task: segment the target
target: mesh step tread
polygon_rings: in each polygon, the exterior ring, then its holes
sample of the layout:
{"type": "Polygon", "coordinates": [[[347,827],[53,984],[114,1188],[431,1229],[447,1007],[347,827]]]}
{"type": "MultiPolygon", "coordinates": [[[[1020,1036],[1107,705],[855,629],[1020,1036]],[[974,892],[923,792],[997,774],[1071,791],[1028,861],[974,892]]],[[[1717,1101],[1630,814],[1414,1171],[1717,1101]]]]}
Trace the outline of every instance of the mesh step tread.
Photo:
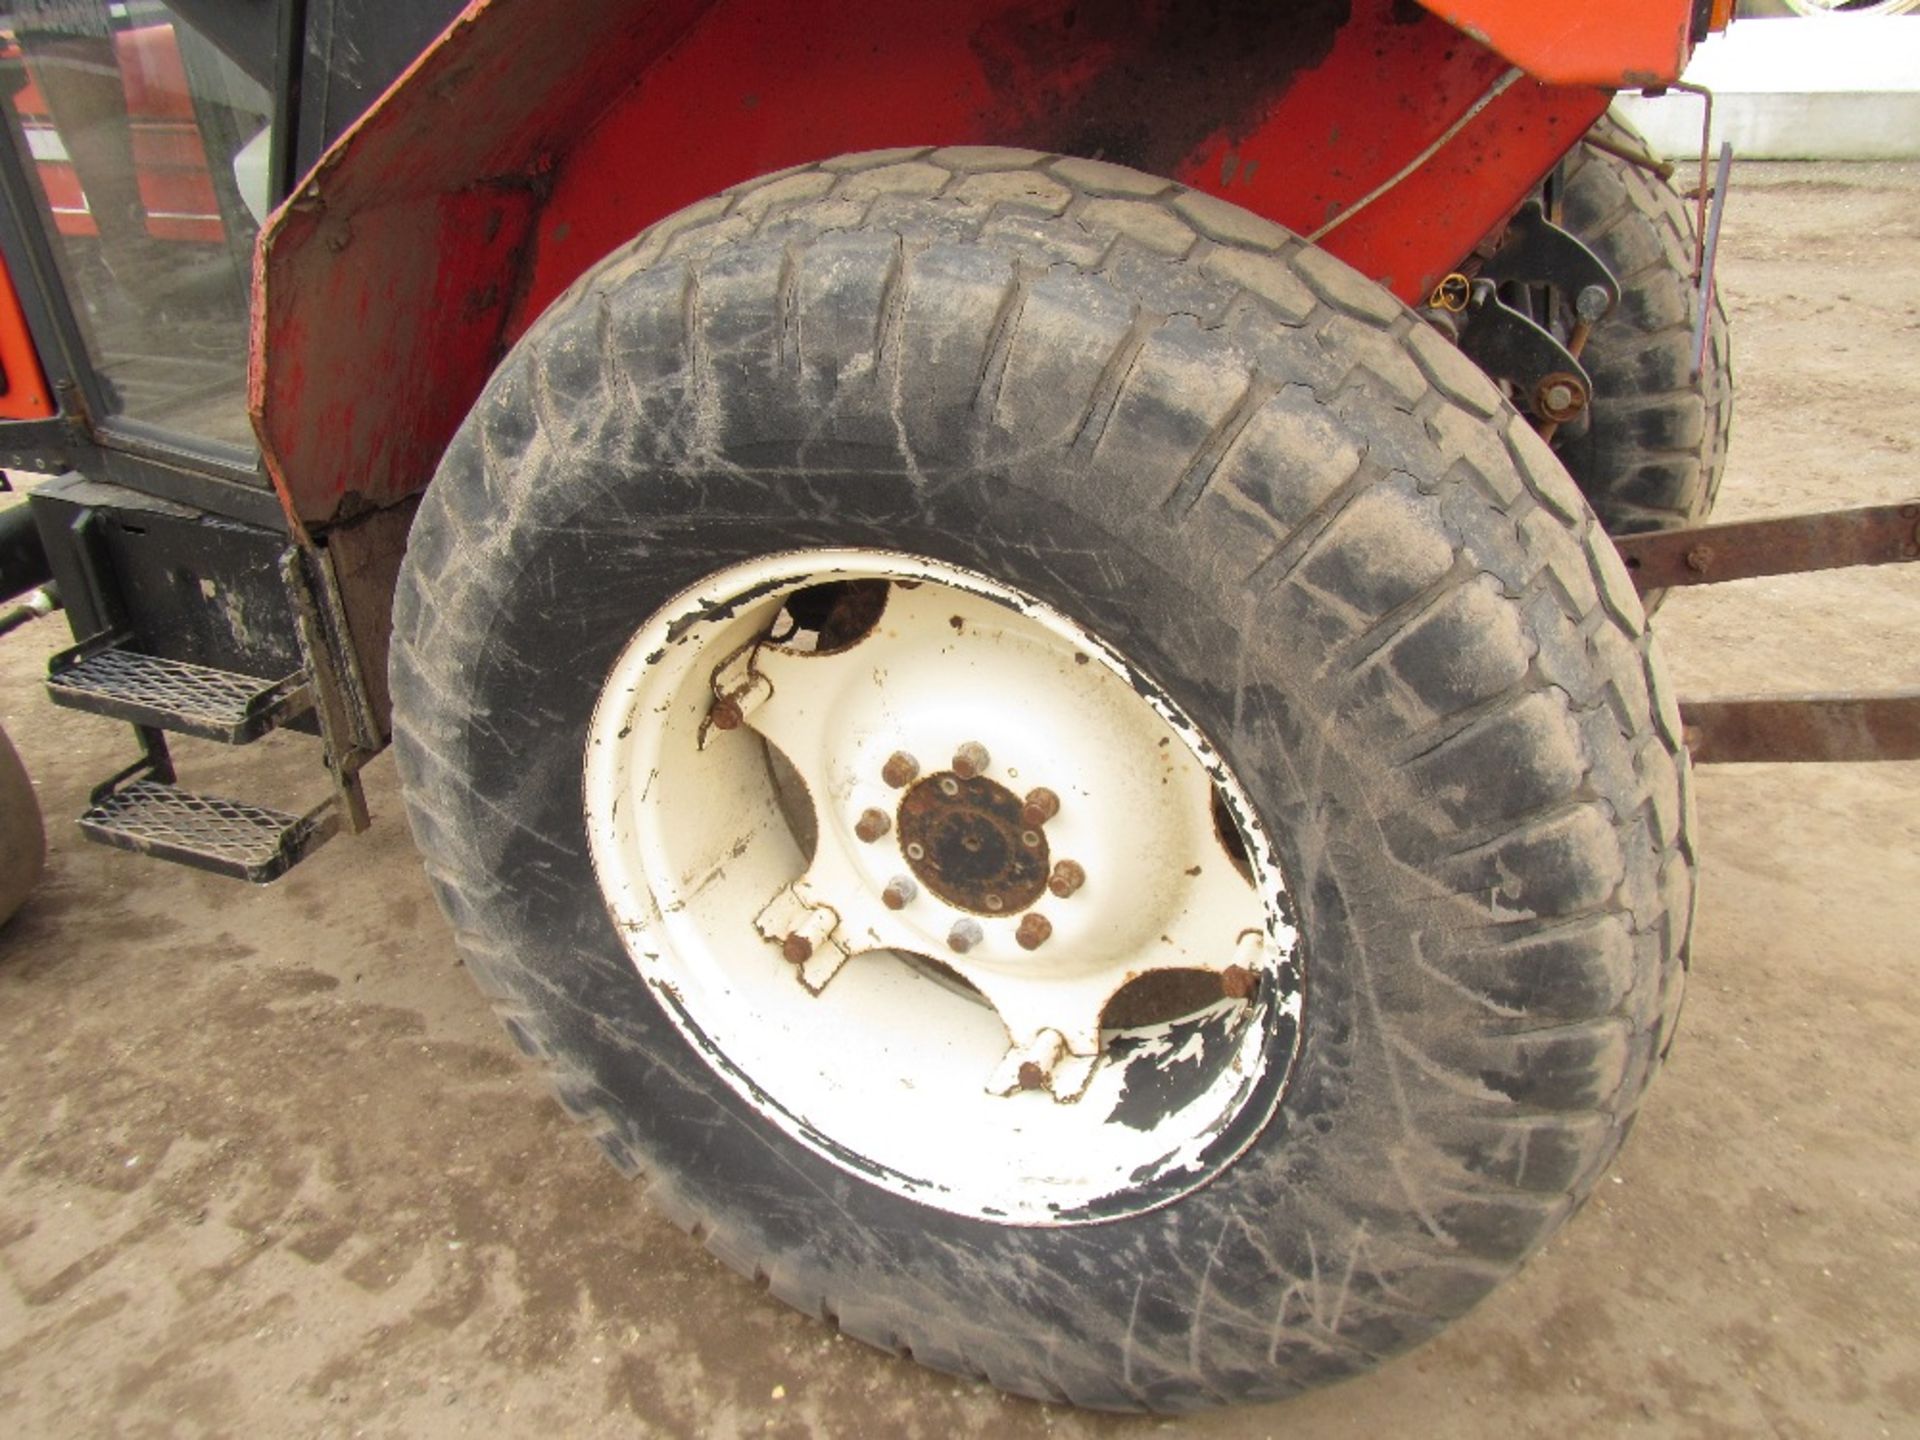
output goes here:
{"type": "Polygon", "coordinates": [[[58,703],[164,729],[236,744],[256,738],[306,706],[300,675],[271,680],[117,648],[104,649],[56,669],[48,681],[50,696],[58,703]]]}
{"type": "Polygon", "coordinates": [[[89,839],[256,883],[266,883],[284,873],[332,833],[331,817],[299,816],[241,802],[196,794],[149,780],[135,781],[106,796],[81,817],[79,824],[89,839]]]}

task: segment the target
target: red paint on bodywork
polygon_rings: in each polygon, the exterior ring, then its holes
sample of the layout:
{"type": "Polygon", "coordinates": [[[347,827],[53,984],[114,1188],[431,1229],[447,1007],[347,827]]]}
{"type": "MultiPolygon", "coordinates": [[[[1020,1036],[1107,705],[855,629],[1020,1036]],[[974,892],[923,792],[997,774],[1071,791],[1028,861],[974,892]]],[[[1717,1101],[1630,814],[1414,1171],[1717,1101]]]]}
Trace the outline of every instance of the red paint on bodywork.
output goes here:
{"type": "MultiPolygon", "coordinates": [[[[1046,31],[1033,20],[1056,5],[1014,7],[1028,19],[1022,65],[996,87],[989,66],[973,63],[996,30],[975,5],[928,6],[916,15],[911,42],[875,61],[871,51],[889,5],[842,2],[823,14],[805,6],[728,4],[719,6],[561,158],[539,233],[533,279],[512,330],[516,334],[586,268],[652,221],[747,178],[842,153],[897,144],[1011,143],[1117,160],[1221,196],[1307,234],[1388,177],[1469,108],[1509,67],[1484,48],[1423,15],[1395,23],[1393,0],[1360,0],[1318,64],[1298,72],[1273,64],[1242,114],[1198,128],[1175,152],[1156,151],[1159,117],[1142,117],[1152,131],[1135,142],[1097,92],[1106,74],[1138,68],[1145,90],[1183,57],[1143,24],[1124,25],[1088,44],[1088,21],[1046,31]]],[[[1605,96],[1523,83],[1499,98],[1439,160],[1326,240],[1326,247],[1408,299],[1421,297],[1511,209],[1604,108],[1605,96]]],[[[1259,49],[1241,54],[1260,66],[1259,49]]]]}
{"type": "Polygon", "coordinates": [[[1693,0],[1610,0],[1607,4],[1555,5],[1536,0],[1420,0],[1421,4],[1544,82],[1559,85],[1589,85],[1620,89],[1665,85],[1679,78],[1689,55],[1693,0]]]}
{"type": "MultiPolygon", "coordinates": [[[[601,4],[570,11],[561,25],[545,0],[478,0],[330,153],[263,235],[250,399],[269,468],[295,516],[315,524],[419,490],[505,347],[588,266],[672,210],[759,174],[852,151],[905,145],[1014,144],[1110,159],[1169,175],[1309,233],[1396,173],[1478,102],[1508,70],[1502,57],[1401,0],[1223,0],[1206,11],[1171,0],[930,0],[907,13],[881,0],[802,6],[783,0],[601,4]]],[[[1520,81],[1498,98],[1432,160],[1324,241],[1329,249],[1413,300],[1497,227],[1605,107],[1605,92],[1520,81]]]]}
{"type": "Polygon", "coordinates": [[[50,418],[57,412],[6,263],[0,258],[0,420],[30,420],[50,418]]]}
{"type": "MultiPolygon", "coordinates": [[[[267,309],[272,321],[271,414],[296,418],[297,468],[289,469],[286,450],[274,452],[268,468],[290,512],[303,522],[334,518],[389,503],[425,482],[416,462],[428,435],[451,435],[447,411],[468,408],[482,378],[496,362],[507,293],[534,203],[530,189],[477,187],[408,204],[383,206],[344,216],[316,208],[294,211],[282,233],[332,259],[331,265],[292,267],[279,275],[267,309]],[[416,484],[397,488],[374,477],[417,474],[416,484]],[[327,477],[324,496],[311,486],[320,475],[327,477]],[[288,482],[290,473],[308,481],[304,490],[288,482]]],[[[258,393],[262,371],[250,366],[250,381],[258,393]]]]}
{"type": "Polygon", "coordinates": [[[249,406],[267,470],[297,527],[396,501],[426,484],[443,448],[500,356],[511,301],[524,276],[523,253],[553,159],[639,73],[629,67],[662,53],[702,8],[700,1],[587,5],[558,23],[550,0],[476,0],[329,151],[262,231],[255,266],[249,365],[249,406]]]}

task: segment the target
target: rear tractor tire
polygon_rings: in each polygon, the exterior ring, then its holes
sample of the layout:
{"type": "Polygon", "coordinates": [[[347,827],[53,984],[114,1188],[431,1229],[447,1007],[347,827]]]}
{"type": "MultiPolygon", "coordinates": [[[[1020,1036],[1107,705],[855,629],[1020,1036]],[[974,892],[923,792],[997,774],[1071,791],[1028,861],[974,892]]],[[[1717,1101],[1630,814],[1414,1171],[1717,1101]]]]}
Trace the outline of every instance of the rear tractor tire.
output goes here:
{"type": "Polygon", "coordinates": [[[1280,1397],[1364,1370],[1440,1331],[1534,1253],[1587,1195],[1626,1133],[1676,1018],[1694,886],[1680,728],[1627,574],[1561,464],[1483,375],[1386,292],[1293,235],[1219,202],[1118,167],[1002,149],[856,155],[747,184],[662,222],[583,279],[514,347],[452,443],[419,513],[398,591],[392,668],[396,747],[412,828],[469,970],[612,1158],[715,1253],[789,1302],[876,1346],[1025,1395],[1113,1409],[1177,1410],[1280,1397]]]}

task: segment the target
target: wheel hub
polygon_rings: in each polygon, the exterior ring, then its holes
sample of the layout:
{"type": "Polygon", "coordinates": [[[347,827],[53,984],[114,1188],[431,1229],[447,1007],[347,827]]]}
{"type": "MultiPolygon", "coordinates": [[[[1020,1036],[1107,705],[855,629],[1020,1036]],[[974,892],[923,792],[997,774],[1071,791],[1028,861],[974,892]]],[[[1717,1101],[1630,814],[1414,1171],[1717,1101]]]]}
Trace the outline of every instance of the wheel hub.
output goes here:
{"type": "Polygon", "coordinates": [[[1045,827],[1024,824],[1022,799],[1005,786],[983,775],[963,778],[950,771],[923,778],[908,790],[899,808],[897,829],[905,862],[927,890],[957,908],[987,915],[1019,914],[1045,894],[1050,865],[1045,827]]]}

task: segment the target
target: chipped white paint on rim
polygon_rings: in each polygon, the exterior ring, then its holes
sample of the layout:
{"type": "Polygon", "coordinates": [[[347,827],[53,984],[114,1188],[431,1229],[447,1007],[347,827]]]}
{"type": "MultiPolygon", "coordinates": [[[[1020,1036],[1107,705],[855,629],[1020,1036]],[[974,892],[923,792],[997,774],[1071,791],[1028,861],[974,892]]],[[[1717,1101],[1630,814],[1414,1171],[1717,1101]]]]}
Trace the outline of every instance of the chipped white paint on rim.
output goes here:
{"type": "Polygon", "coordinates": [[[1280,1100],[1297,1045],[1302,986],[1277,863],[1244,793],[1212,745],[1169,699],[1101,641],[1050,607],[969,571],[902,553],[845,550],[776,554],[718,572],[674,599],[641,626],[612,667],[588,729],[583,795],[593,863],[611,916],[637,968],[688,1041],[749,1104],[804,1144],[868,1181],[950,1212],[1018,1224],[1073,1223],[1162,1205],[1205,1179],[1249,1141],[1280,1100]],[[1017,791],[1043,784],[1061,794],[1061,814],[1046,827],[1055,854],[1083,861],[1090,880],[1073,898],[1041,897],[1054,937],[1033,953],[1013,943],[1018,913],[978,917],[983,943],[962,959],[943,945],[957,911],[927,893],[897,913],[878,900],[887,879],[907,870],[892,832],[879,844],[858,841],[853,823],[866,807],[892,812],[900,796],[879,776],[888,755],[906,749],[932,774],[968,739],[986,743],[992,777],[1017,791]],[[1242,934],[1261,981],[1253,1004],[1225,1000],[1176,1022],[1120,1032],[1098,1029],[1099,1007],[1126,976],[1155,968],[1224,968],[1242,934]],[[878,626],[841,652],[810,655],[762,639],[794,590],[851,578],[895,581],[878,626]],[[990,1093],[989,1077],[1049,1026],[1085,1055],[1069,1102],[1041,1090],[990,1093]],[[762,919],[794,901],[830,908],[838,923],[810,991],[762,919]],[[767,749],[776,747],[807,786],[819,832],[811,864],[782,809],[767,749]],[[1216,785],[1240,824],[1253,879],[1241,879],[1213,832],[1209,803],[1216,785]],[[708,724],[716,677],[745,701],[747,724],[727,731],[708,724]],[[1148,1069],[1190,1066],[1171,1106],[1141,1103],[1161,1082],[1148,1069]],[[961,972],[978,994],[899,952],[927,954],[961,972]]]}

